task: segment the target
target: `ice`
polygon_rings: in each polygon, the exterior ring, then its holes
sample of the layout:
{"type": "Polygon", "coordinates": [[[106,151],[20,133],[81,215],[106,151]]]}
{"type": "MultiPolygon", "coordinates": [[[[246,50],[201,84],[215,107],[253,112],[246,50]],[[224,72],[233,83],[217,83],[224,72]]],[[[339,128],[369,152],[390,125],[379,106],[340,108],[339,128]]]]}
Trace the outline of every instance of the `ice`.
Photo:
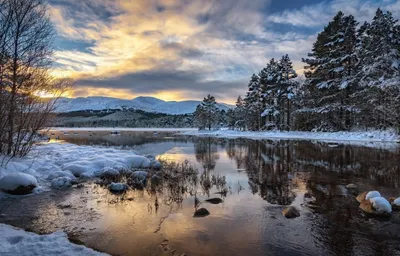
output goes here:
{"type": "Polygon", "coordinates": [[[47,235],[40,235],[22,230],[20,230],[8,225],[0,224],[0,255],[5,256],[28,256],[35,255],[58,256],[83,255],[92,256],[102,255],[104,256],[108,254],[97,252],[84,246],[71,243],[68,239],[66,234],[60,231],[47,235]]]}
{"type": "Polygon", "coordinates": [[[385,198],[381,197],[376,197],[369,199],[376,211],[381,212],[391,213],[392,212],[392,208],[390,203],[385,198]]]}
{"type": "Polygon", "coordinates": [[[6,175],[0,179],[0,189],[4,190],[8,190],[11,191],[16,189],[21,186],[27,187],[28,186],[32,185],[36,187],[38,186],[38,183],[35,177],[31,175],[23,173],[13,173],[6,175]]]}
{"type": "Polygon", "coordinates": [[[377,197],[381,197],[381,194],[377,191],[371,191],[367,193],[365,199],[367,200],[377,197]]]}

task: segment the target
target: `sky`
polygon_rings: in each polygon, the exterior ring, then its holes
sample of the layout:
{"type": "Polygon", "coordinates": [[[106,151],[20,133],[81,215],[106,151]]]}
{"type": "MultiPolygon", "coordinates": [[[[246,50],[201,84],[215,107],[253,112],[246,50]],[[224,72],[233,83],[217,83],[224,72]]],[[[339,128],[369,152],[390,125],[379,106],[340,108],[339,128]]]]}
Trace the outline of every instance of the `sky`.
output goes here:
{"type": "Polygon", "coordinates": [[[285,54],[289,54],[298,73],[302,74],[303,64],[300,59],[307,56],[317,35],[339,10],[354,15],[360,23],[372,19],[377,8],[391,11],[396,18],[400,18],[400,0],[251,0],[70,0],[49,0],[52,21],[56,30],[54,75],[61,77],[72,77],[76,82],[68,97],[104,96],[129,99],[141,96],[151,96],[166,100],[200,100],[208,94],[214,95],[219,102],[233,103],[239,95],[244,95],[251,75],[260,71],[271,58],[279,58],[285,54]]]}

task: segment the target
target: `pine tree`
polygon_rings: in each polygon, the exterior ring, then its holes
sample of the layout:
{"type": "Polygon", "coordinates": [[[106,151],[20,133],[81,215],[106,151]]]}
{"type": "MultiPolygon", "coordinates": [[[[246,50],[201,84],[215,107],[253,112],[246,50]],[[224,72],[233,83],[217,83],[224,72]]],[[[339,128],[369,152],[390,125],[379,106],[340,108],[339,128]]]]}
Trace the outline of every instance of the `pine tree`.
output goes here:
{"type": "Polygon", "coordinates": [[[234,110],[234,116],[235,120],[234,125],[235,128],[244,129],[245,127],[246,111],[245,107],[245,103],[241,96],[238,96],[235,106],[236,106],[234,110]]]}
{"type": "Polygon", "coordinates": [[[200,128],[201,129],[206,127],[210,130],[215,124],[219,119],[220,115],[220,113],[216,105],[216,102],[214,97],[209,94],[208,96],[203,99],[203,100],[198,106],[195,112],[195,118],[200,128]]]}
{"type": "Polygon", "coordinates": [[[400,69],[400,28],[397,20],[393,18],[392,13],[388,12],[385,13],[379,8],[371,24],[366,23],[358,31],[359,38],[358,49],[360,60],[359,64],[360,70],[358,75],[363,91],[360,95],[366,103],[362,111],[362,115],[370,117],[369,122],[373,121],[376,127],[385,128],[398,122],[399,115],[397,114],[399,105],[400,69]]]}
{"type": "Polygon", "coordinates": [[[357,63],[355,54],[356,40],[356,27],[357,23],[353,16],[346,16],[340,11],[323,31],[319,34],[308,59],[302,59],[305,63],[306,88],[312,98],[302,110],[307,111],[318,120],[323,120],[321,129],[327,129],[342,130],[350,127],[350,113],[352,109],[350,98],[355,86],[355,76],[357,63]]]}
{"type": "Polygon", "coordinates": [[[246,120],[247,128],[250,130],[258,130],[260,127],[261,122],[261,118],[262,104],[260,100],[261,99],[260,80],[260,79],[257,75],[253,74],[250,81],[248,85],[248,91],[244,100],[244,104],[246,111],[246,120]]]}

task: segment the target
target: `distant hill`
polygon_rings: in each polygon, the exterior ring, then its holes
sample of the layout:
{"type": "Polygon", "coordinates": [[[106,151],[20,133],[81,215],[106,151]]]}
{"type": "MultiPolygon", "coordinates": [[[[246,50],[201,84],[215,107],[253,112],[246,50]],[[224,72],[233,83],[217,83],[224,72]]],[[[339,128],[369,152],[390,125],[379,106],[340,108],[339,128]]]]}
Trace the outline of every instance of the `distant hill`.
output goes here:
{"type": "MultiPolygon", "coordinates": [[[[129,100],[107,97],[80,97],[76,98],[60,98],[57,103],[55,112],[64,113],[78,111],[96,111],[110,109],[118,109],[122,110],[126,109],[139,110],[156,113],[161,113],[173,115],[188,114],[193,113],[198,105],[202,101],[165,101],[152,97],[139,97],[129,100]]],[[[217,107],[222,110],[227,110],[234,106],[218,102],[217,107]]]]}

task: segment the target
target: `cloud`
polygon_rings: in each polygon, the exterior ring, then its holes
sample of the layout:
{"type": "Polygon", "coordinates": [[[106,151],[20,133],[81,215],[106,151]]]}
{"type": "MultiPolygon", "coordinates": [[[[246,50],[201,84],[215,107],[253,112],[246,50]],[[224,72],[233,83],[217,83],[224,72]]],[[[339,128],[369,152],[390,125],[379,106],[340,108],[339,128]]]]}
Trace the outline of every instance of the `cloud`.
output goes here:
{"type": "Polygon", "coordinates": [[[378,6],[379,7],[392,12],[396,15],[400,15],[400,1],[398,0],[377,1],[367,0],[334,0],[332,1],[325,1],[311,5],[305,6],[296,10],[285,10],[281,12],[269,15],[266,21],[279,24],[286,24],[301,27],[320,27],[326,25],[338,11],[342,11],[347,15],[352,14],[360,21],[372,20],[378,6]]]}
{"type": "MultiPolygon", "coordinates": [[[[158,96],[164,99],[200,99],[209,92],[231,104],[239,94],[245,94],[246,86],[252,73],[257,73],[272,57],[278,58],[287,53],[292,57],[296,69],[301,72],[303,65],[300,60],[309,52],[317,34],[340,8],[347,13],[357,13],[356,18],[372,17],[379,3],[372,1],[354,0],[350,1],[338,0],[318,3],[295,10],[283,10],[277,13],[268,13],[269,0],[228,0],[224,1],[206,0],[137,0],[133,1],[115,0],[77,1],[73,0],[50,0],[52,19],[60,37],[61,45],[69,45],[69,48],[58,48],[55,53],[57,61],[53,73],[59,76],[72,76],[78,80],[74,95],[106,95],[126,98],[141,95],[158,96]],[[283,30],[275,25],[290,26],[283,30]],[[71,45],[67,42],[78,42],[71,45]]],[[[389,1],[380,3],[394,12],[399,12],[399,1],[389,1]]]]}

